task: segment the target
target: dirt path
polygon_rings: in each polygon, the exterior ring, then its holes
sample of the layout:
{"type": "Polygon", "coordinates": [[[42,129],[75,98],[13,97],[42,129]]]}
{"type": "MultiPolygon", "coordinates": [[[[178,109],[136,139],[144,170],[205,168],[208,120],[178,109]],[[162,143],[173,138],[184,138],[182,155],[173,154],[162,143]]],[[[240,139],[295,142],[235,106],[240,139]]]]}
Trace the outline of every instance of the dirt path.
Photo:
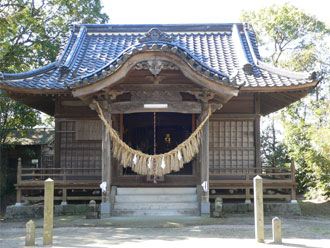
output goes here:
{"type": "MultiPolygon", "coordinates": [[[[272,237],[271,222],[271,218],[266,217],[265,222],[265,244],[259,244],[254,241],[254,228],[253,217],[241,216],[232,216],[222,219],[215,219],[195,217],[181,218],[122,218],[118,217],[99,220],[87,220],[80,217],[61,217],[56,219],[54,231],[54,247],[132,247],[136,248],[141,247],[205,247],[209,245],[220,247],[269,247],[272,237]]],[[[330,216],[325,217],[310,217],[282,218],[283,245],[278,245],[272,244],[271,247],[309,247],[314,248],[319,247],[326,248],[330,248],[330,216]]],[[[25,229],[23,223],[6,223],[2,222],[0,225],[0,247],[22,247],[24,244],[24,239],[25,229]]],[[[38,247],[42,246],[42,220],[37,220],[36,243],[38,247]]]]}

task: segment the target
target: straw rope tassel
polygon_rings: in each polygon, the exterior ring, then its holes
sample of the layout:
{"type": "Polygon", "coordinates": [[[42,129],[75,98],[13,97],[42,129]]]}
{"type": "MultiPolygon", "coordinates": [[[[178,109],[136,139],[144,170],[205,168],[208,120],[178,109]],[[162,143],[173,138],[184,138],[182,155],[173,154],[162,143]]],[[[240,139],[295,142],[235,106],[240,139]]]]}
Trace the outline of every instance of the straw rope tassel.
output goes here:
{"type": "Polygon", "coordinates": [[[199,151],[199,147],[201,143],[202,131],[203,127],[210,117],[212,112],[210,107],[207,117],[203,121],[187,139],[172,150],[166,153],[154,155],[146,154],[138,150],[136,150],[130,147],[123,141],[122,141],[117,133],[110,125],[105,118],[102,110],[99,104],[96,100],[92,102],[96,105],[98,114],[106,127],[106,131],[109,132],[112,143],[113,141],[112,150],[113,155],[124,168],[129,167],[138,174],[147,175],[154,175],[153,165],[155,164],[155,172],[156,176],[160,176],[171,173],[171,171],[179,171],[183,167],[184,163],[189,163],[199,151]],[[163,157],[166,166],[163,170],[161,166],[163,157]],[[136,164],[132,161],[136,155],[136,164]],[[151,168],[148,167],[151,163],[151,168]]]}

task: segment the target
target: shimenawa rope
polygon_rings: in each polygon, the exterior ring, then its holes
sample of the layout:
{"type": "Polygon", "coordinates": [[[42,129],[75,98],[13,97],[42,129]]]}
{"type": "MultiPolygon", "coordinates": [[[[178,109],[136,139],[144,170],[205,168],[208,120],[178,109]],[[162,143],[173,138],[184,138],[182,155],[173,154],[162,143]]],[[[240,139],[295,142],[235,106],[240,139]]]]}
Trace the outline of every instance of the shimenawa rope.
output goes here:
{"type": "Polygon", "coordinates": [[[201,142],[202,132],[202,128],[211,116],[212,112],[210,107],[207,115],[200,125],[196,129],[187,139],[172,150],[166,153],[154,155],[146,154],[138,150],[136,150],[130,147],[123,141],[122,141],[117,133],[111,126],[104,117],[103,112],[98,102],[94,99],[94,103],[97,107],[97,111],[100,118],[106,127],[107,132],[109,132],[112,143],[112,152],[114,156],[124,168],[129,167],[138,174],[145,175],[153,175],[160,176],[171,173],[173,171],[178,171],[182,168],[184,163],[189,163],[199,151],[199,146],[201,142]]]}

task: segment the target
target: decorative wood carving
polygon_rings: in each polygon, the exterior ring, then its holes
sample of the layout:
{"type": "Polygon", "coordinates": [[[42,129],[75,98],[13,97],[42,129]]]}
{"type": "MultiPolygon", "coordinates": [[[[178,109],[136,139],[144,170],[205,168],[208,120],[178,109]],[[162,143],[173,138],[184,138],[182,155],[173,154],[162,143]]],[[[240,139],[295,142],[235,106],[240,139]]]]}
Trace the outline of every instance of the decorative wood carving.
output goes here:
{"type": "Polygon", "coordinates": [[[140,43],[151,41],[163,41],[172,42],[174,38],[171,36],[167,34],[162,32],[157,28],[152,28],[142,37],[138,39],[140,43]]]}
{"type": "Polygon", "coordinates": [[[155,77],[159,74],[162,69],[162,61],[156,60],[152,60],[154,61],[148,61],[148,64],[149,70],[155,77]]]}
{"type": "Polygon", "coordinates": [[[134,67],[135,70],[148,70],[156,77],[161,71],[162,70],[179,70],[179,68],[177,66],[170,62],[161,60],[147,60],[149,61],[145,61],[137,63],[134,67]]]}
{"type": "MultiPolygon", "coordinates": [[[[160,60],[162,64],[162,69],[167,70],[179,70],[179,68],[174,64],[170,62],[162,60],[160,60]]],[[[148,70],[149,68],[149,63],[153,61],[142,61],[144,62],[140,62],[135,65],[134,70],[148,70]]]]}
{"type": "Polygon", "coordinates": [[[196,98],[197,99],[201,101],[206,103],[210,100],[214,98],[215,94],[214,92],[206,91],[200,92],[190,91],[186,91],[189,93],[195,96],[196,98]]]}

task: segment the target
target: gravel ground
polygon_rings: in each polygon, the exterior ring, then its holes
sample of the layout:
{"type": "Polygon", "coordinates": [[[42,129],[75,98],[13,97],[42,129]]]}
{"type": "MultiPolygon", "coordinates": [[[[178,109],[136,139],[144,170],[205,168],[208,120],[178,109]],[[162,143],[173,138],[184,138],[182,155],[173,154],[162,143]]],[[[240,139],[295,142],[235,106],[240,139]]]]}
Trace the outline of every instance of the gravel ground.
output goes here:
{"type": "MultiPolygon", "coordinates": [[[[136,247],[193,247],[209,245],[220,247],[270,247],[308,247],[315,248],[317,247],[330,248],[330,216],[314,217],[281,217],[282,223],[283,244],[277,245],[272,243],[272,230],[270,217],[265,217],[265,243],[257,243],[254,239],[254,220],[252,216],[235,215],[219,219],[198,217],[172,218],[167,217],[157,218],[129,218],[121,217],[103,218],[100,220],[87,220],[82,216],[69,216],[56,218],[54,222],[54,237],[53,246],[48,247],[136,247]]],[[[24,247],[25,227],[25,221],[23,222],[0,222],[0,248],[19,247],[24,247]]],[[[42,218],[36,221],[37,228],[36,231],[36,247],[42,247],[42,218]]]]}

